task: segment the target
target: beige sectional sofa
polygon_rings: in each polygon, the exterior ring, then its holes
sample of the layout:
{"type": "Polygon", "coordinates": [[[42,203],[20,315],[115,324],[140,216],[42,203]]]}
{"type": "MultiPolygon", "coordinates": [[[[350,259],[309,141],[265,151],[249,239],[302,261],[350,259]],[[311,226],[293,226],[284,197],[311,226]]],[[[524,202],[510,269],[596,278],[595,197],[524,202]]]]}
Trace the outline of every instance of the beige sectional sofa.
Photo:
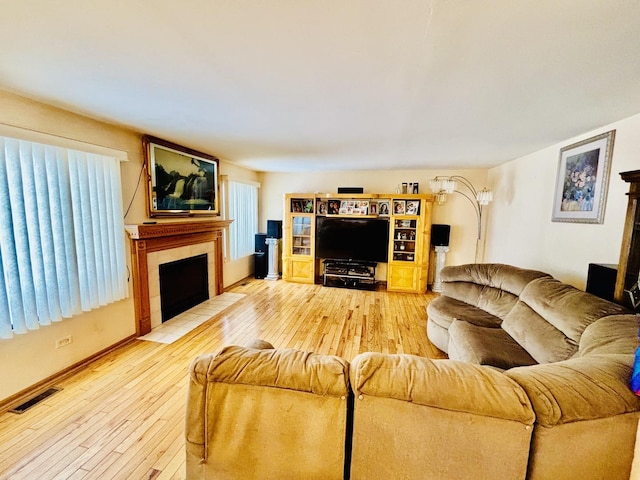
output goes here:
{"type": "Polygon", "coordinates": [[[618,306],[567,286],[545,274],[502,265],[472,265],[445,268],[443,295],[430,303],[428,335],[455,360],[434,360],[408,355],[362,353],[349,364],[339,357],[276,349],[264,341],[245,347],[227,347],[217,354],[198,357],[192,365],[186,423],[187,479],[212,478],[393,479],[629,479],[640,401],[628,387],[638,330],[637,317],[618,306]]]}

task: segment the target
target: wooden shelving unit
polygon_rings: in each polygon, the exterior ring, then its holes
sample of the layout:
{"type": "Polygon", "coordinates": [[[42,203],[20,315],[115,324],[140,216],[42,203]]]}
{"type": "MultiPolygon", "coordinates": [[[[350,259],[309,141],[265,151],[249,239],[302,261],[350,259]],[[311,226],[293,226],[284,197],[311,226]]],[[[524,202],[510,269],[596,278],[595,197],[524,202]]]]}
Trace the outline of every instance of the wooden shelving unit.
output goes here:
{"type": "Polygon", "coordinates": [[[426,291],[428,278],[432,195],[428,194],[307,194],[294,193],[285,195],[284,205],[283,246],[283,280],[302,283],[314,283],[319,276],[318,272],[325,273],[320,259],[315,257],[316,216],[324,216],[355,218],[371,218],[384,217],[389,219],[389,250],[387,268],[387,290],[392,291],[420,293],[426,291]]]}

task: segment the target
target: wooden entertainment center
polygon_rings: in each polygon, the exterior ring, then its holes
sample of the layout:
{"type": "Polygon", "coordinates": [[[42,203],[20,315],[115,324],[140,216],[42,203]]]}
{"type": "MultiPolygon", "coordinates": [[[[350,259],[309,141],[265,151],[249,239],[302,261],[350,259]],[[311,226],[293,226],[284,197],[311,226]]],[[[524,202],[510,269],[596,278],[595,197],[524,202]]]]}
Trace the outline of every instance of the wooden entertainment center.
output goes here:
{"type": "MultiPolygon", "coordinates": [[[[283,234],[283,279],[287,281],[312,284],[321,282],[325,285],[367,289],[374,289],[377,263],[386,263],[387,269],[386,282],[388,291],[421,293],[426,291],[428,279],[432,204],[432,194],[327,194],[293,193],[285,195],[283,234]],[[344,242],[344,249],[334,258],[323,258],[318,256],[316,250],[317,232],[316,225],[325,223],[325,219],[344,219],[346,224],[355,219],[371,219],[372,221],[350,222],[363,224],[364,228],[380,228],[380,223],[373,220],[388,220],[384,236],[388,235],[388,241],[376,237],[370,239],[372,243],[378,242],[378,248],[385,242],[384,261],[367,258],[358,258],[358,244],[362,250],[362,257],[373,257],[379,254],[358,236],[350,237],[348,233],[338,240],[344,242]]],[[[367,230],[356,230],[360,236],[367,230]]]]}

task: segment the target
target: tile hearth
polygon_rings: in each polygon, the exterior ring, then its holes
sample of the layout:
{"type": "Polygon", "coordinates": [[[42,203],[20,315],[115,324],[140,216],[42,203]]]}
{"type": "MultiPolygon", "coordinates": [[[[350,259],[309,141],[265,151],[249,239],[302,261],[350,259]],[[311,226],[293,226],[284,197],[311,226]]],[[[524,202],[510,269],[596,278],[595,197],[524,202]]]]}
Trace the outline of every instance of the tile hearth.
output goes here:
{"type": "Polygon", "coordinates": [[[171,344],[198,326],[215,316],[246,296],[246,294],[225,292],[210,299],[176,316],[156,327],[149,333],[137,339],[160,343],[171,344]]]}

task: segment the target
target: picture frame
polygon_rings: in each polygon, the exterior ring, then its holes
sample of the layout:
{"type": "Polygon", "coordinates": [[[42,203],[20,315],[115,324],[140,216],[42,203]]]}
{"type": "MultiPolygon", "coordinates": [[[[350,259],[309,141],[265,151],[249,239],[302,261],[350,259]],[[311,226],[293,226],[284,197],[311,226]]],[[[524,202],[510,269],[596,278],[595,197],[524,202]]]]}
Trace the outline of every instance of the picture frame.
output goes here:
{"type": "Polygon", "coordinates": [[[419,211],[420,201],[418,200],[407,200],[406,203],[406,214],[409,215],[419,215],[419,211]]]}
{"type": "Polygon", "coordinates": [[[560,150],[552,217],[552,222],[565,222],[602,224],[604,220],[605,205],[608,187],[615,134],[613,130],[565,147],[560,150]]]}
{"type": "Polygon", "coordinates": [[[341,202],[342,201],[333,199],[334,200],[328,200],[328,214],[331,215],[336,215],[340,213],[340,210],[341,202]]]}
{"type": "Polygon", "coordinates": [[[318,201],[317,204],[317,212],[315,212],[319,215],[326,215],[328,212],[328,205],[327,201],[318,201]]]}
{"type": "Polygon", "coordinates": [[[390,201],[388,200],[379,200],[378,203],[378,215],[381,216],[389,216],[390,214],[390,201]]]}
{"type": "Polygon", "coordinates": [[[146,134],[143,138],[143,148],[147,177],[148,214],[150,217],[173,216],[220,215],[219,191],[219,161],[216,157],[164,140],[146,134]]]}
{"type": "Polygon", "coordinates": [[[369,215],[378,215],[378,203],[374,201],[372,201],[369,206],[369,215]]]}
{"type": "Polygon", "coordinates": [[[393,203],[393,211],[394,215],[403,215],[405,214],[406,206],[406,202],[403,200],[394,200],[393,203]]]}

